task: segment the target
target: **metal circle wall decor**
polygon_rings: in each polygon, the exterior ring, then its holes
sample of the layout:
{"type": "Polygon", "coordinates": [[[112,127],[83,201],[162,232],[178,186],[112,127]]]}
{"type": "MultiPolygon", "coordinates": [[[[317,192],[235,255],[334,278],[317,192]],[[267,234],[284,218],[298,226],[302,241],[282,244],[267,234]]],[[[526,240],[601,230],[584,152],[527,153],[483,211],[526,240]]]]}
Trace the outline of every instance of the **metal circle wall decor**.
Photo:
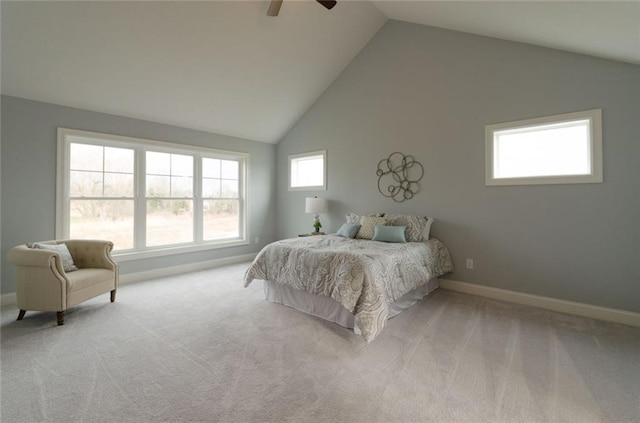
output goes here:
{"type": "Polygon", "coordinates": [[[410,199],[419,192],[419,182],[424,175],[424,167],[412,157],[399,152],[393,152],[388,158],[380,160],[378,164],[376,173],[378,177],[378,189],[381,195],[390,198],[397,202],[403,202],[410,199]]]}

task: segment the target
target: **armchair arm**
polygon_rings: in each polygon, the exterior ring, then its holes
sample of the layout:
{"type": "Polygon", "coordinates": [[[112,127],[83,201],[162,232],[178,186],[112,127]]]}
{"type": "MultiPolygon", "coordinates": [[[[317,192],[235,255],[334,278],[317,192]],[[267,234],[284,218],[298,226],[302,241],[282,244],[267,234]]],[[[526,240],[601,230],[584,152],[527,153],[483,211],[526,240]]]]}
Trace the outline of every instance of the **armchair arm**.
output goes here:
{"type": "Polygon", "coordinates": [[[29,248],[25,245],[12,248],[8,253],[8,259],[16,266],[16,290],[18,307],[24,310],[61,311],[66,309],[66,297],[69,281],[63,269],[60,255],[56,251],[29,248]]]}
{"type": "Polygon", "coordinates": [[[57,241],[58,244],[62,243],[66,244],[73,258],[75,264],[80,268],[104,268],[116,271],[118,266],[111,256],[111,252],[114,244],[110,241],[100,240],[64,240],[62,241],[57,241]]]}
{"type": "Polygon", "coordinates": [[[8,253],[8,260],[16,266],[27,267],[40,267],[49,268],[56,271],[61,276],[65,274],[60,256],[57,252],[49,250],[39,249],[34,249],[30,248],[25,245],[21,245],[11,249],[8,253]]]}

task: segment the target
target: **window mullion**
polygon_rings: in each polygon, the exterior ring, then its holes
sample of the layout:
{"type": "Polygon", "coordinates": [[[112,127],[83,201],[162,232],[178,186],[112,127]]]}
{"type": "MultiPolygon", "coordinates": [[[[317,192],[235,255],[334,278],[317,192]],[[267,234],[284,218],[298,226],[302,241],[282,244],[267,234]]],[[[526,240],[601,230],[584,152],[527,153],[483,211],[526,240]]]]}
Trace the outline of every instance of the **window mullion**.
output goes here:
{"type": "Polygon", "coordinates": [[[202,166],[202,156],[199,155],[194,156],[193,199],[194,233],[194,241],[199,244],[203,242],[204,222],[202,190],[202,177],[203,173],[202,166]]]}
{"type": "Polygon", "coordinates": [[[135,191],[134,220],[134,248],[138,250],[146,249],[146,202],[145,179],[146,169],[145,152],[145,148],[135,148],[135,166],[134,171],[135,191]]]}
{"type": "Polygon", "coordinates": [[[247,184],[248,164],[245,158],[244,160],[239,161],[238,172],[238,191],[237,196],[238,200],[239,220],[239,236],[243,239],[247,237],[247,223],[246,219],[247,201],[247,189],[246,182],[247,184]]]}
{"type": "Polygon", "coordinates": [[[57,160],[62,163],[58,165],[57,173],[57,188],[58,192],[56,196],[57,203],[56,207],[61,218],[56,218],[56,226],[55,237],[59,239],[69,239],[70,231],[70,164],[71,160],[70,155],[70,141],[65,130],[59,127],[58,132],[58,143],[57,160]]]}

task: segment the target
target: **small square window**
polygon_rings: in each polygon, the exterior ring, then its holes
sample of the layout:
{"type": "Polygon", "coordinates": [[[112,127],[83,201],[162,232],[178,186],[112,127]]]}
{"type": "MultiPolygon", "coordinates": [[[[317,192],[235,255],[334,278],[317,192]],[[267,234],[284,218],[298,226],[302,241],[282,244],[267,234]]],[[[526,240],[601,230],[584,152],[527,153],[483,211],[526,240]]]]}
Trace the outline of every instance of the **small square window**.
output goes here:
{"type": "Polygon", "coordinates": [[[289,155],[289,190],[326,190],[326,150],[292,155],[289,155]]]}
{"type": "Polygon", "coordinates": [[[603,180],[602,171],[601,110],[600,109],[533,119],[490,125],[486,126],[485,134],[486,140],[486,185],[560,184],[565,183],[597,183],[603,180]]]}

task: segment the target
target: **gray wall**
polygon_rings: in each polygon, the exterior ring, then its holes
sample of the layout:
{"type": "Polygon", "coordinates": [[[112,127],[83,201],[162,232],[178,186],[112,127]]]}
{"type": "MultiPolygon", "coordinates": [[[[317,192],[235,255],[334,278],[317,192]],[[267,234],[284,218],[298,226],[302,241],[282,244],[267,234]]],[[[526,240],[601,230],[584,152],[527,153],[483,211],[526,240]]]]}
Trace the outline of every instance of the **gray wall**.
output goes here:
{"type": "Polygon", "coordinates": [[[278,236],[285,237],[311,230],[311,216],[304,214],[304,197],[314,195],[330,199],[330,216],[323,216],[326,230],[337,230],[347,212],[390,212],[428,215],[437,218],[431,233],[446,243],[452,253],[456,270],[450,279],[538,295],[640,312],[640,66],[396,21],[388,22],[277,146],[278,236]],[[590,109],[603,109],[604,184],[490,187],[484,185],[484,126],[488,124],[590,109]],[[377,193],[376,163],[396,150],[414,156],[426,169],[420,192],[414,199],[399,205],[377,193]],[[328,190],[324,192],[288,192],[287,187],[287,154],[328,149],[328,190]],[[475,270],[465,270],[465,258],[475,259],[475,270]]]}
{"type": "Polygon", "coordinates": [[[123,262],[121,266],[121,274],[136,272],[256,252],[266,243],[275,240],[275,145],[187,129],[158,123],[127,118],[6,96],[2,96],[1,153],[1,257],[2,269],[1,290],[2,294],[15,292],[14,269],[6,260],[7,251],[14,246],[29,241],[53,239],[55,235],[55,204],[57,127],[62,127],[156,140],[245,152],[250,153],[248,189],[249,199],[248,228],[249,241],[259,236],[261,245],[250,245],[149,259],[123,262]]]}

